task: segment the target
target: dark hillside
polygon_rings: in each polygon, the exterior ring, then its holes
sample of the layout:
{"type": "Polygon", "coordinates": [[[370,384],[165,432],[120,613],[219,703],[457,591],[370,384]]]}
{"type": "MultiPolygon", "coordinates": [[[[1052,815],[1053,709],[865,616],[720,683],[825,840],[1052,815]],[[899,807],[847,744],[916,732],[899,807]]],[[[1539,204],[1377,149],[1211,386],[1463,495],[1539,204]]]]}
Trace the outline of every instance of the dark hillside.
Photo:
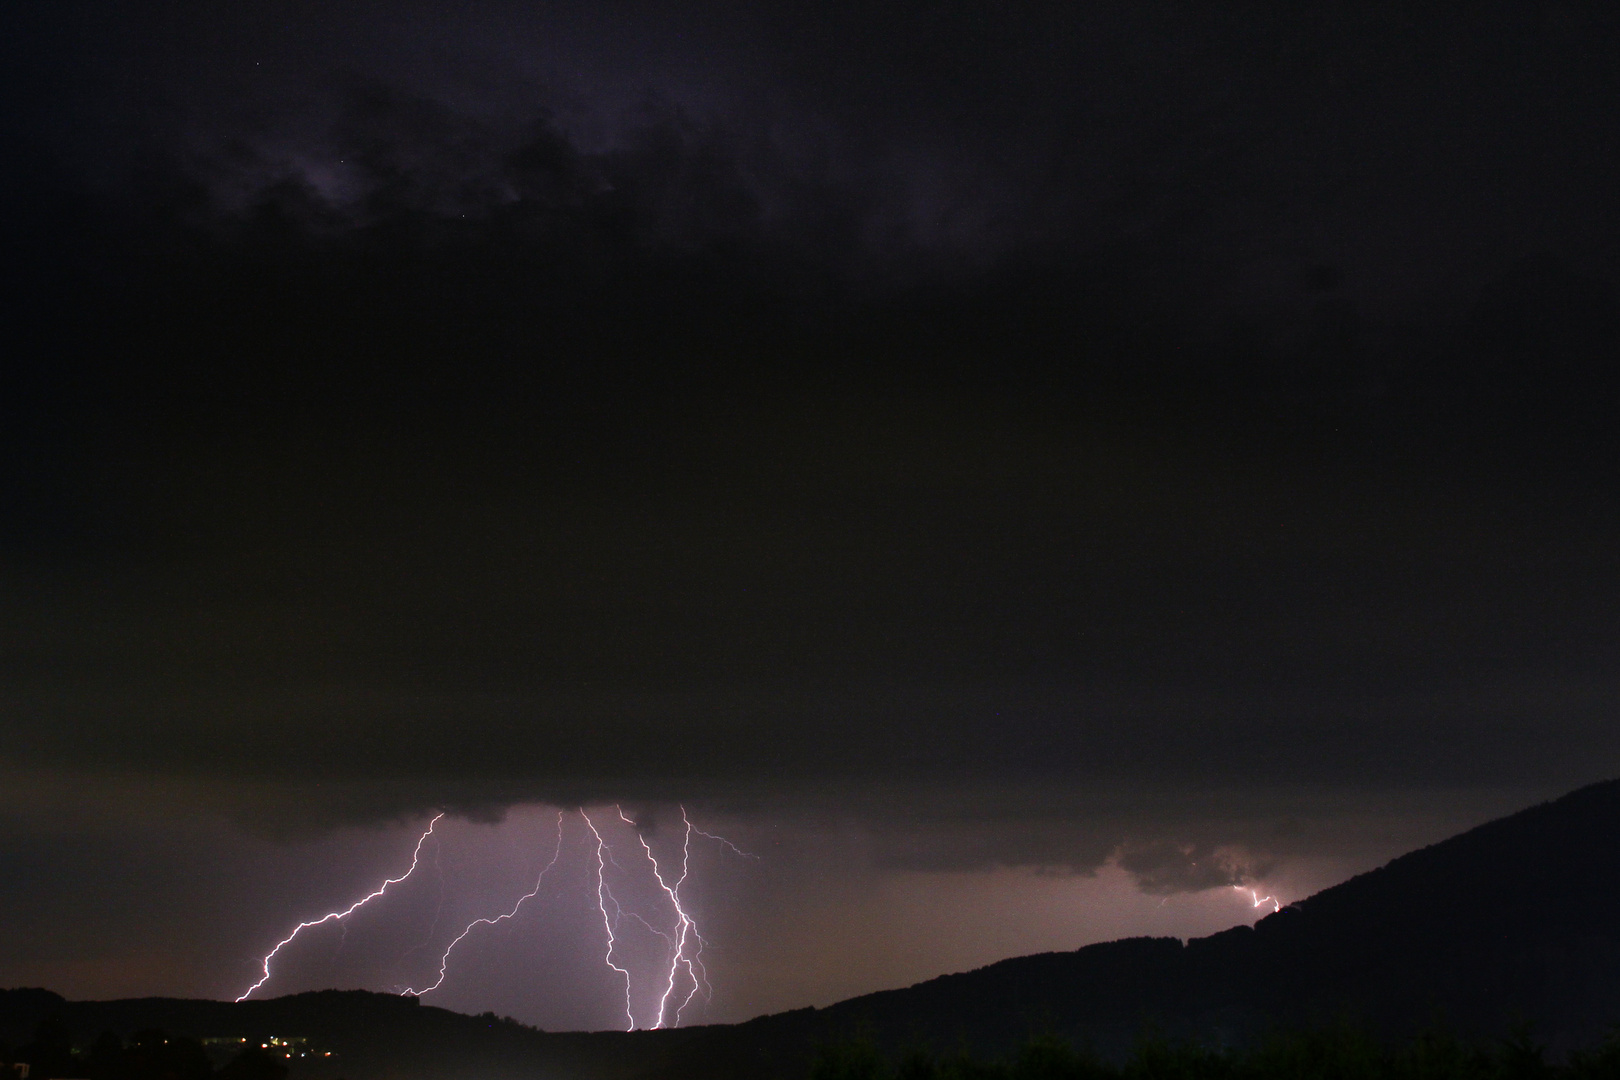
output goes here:
{"type": "MultiPolygon", "coordinates": [[[[1145,1021],[1168,1032],[1221,1042],[1245,1041],[1274,1026],[1322,1022],[1349,1015],[1399,1035],[1441,1019],[1465,1033],[1494,1036],[1527,1019],[1556,1049],[1595,1043],[1620,1015],[1620,784],[1607,781],[1407,855],[1247,926],[1189,942],[1137,939],[1091,946],[1072,953],[1019,958],[900,990],[855,999],[816,1013],[817,1023],[833,1030],[866,1030],[894,1046],[919,1041],[947,1047],[963,1042],[982,1053],[1002,1053],[1036,1031],[1056,1031],[1112,1054],[1123,1053],[1145,1021]]],[[[758,1021],[760,1025],[804,1026],[785,1017],[758,1021]]]]}

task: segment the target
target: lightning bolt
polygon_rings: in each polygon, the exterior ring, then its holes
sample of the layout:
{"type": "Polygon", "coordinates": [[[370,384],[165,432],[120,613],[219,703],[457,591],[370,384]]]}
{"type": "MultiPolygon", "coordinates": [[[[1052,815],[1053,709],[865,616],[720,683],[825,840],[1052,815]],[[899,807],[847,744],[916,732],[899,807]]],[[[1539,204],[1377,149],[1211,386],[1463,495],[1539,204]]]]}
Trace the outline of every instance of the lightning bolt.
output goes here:
{"type": "Polygon", "coordinates": [[[1255,889],[1238,885],[1233,887],[1238,891],[1248,893],[1254,908],[1258,908],[1267,903],[1272,903],[1274,913],[1279,912],[1281,908],[1280,902],[1271,895],[1260,897],[1255,889]]]}
{"type": "MultiPolygon", "coordinates": [[[[605,964],[624,979],[627,1030],[636,1031],[631,970],[618,962],[621,923],[628,916],[668,945],[668,966],[653,1028],[679,1027],[685,1008],[701,993],[708,1000],[713,994],[701,956],[707,944],[680,891],[690,878],[693,836],[709,840],[745,859],[760,859],[723,837],[696,828],[682,805],[683,832],[679,873],[668,876],[636,822],[615,806],[621,821],[633,828],[658,885],[674,911],[674,924],[668,931],[621,905],[607,881],[606,867],[611,864],[620,875],[627,873],[591,816],[582,807],[577,810],[596,842],[596,895],[606,937],[605,964]],[[684,980],[692,984],[682,998],[677,991],[684,980]]],[[[420,865],[424,846],[445,813],[436,814],[416,842],[410,866],[400,876],[387,879],[377,888],[348,907],[299,924],[262,959],[262,975],[235,1000],[243,1002],[270,980],[272,960],[306,929],[337,921],[347,933],[347,917],[413,875],[420,865]]],[[[421,988],[405,987],[400,994],[419,997],[444,985],[451,957],[458,946],[480,927],[495,925],[515,918],[526,903],[538,895],[549,872],[559,863],[562,851],[565,812],[557,812],[557,839],[551,859],[538,873],[533,887],[502,914],[474,919],[444,947],[435,981],[421,988]]],[[[443,907],[443,881],[441,875],[439,909],[443,907]]],[[[1254,896],[1257,906],[1266,901],[1254,896]]]]}
{"type": "MultiPolygon", "coordinates": [[[[761,856],[743,850],[727,839],[714,834],[709,833],[697,828],[688,821],[686,823],[691,833],[717,842],[727,848],[740,857],[757,861],[761,860],[761,856]]],[[[683,805],[682,810],[684,821],[687,817],[683,805]]]]}
{"type": "MultiPolygon", "coordinates": [[[[695,957],[686,956],[689,936],[696,936],[696,925],[681,904],[679,889],[688,876],[692,826],[682,806],[683,821],[686,827],[683,840],[681,874],[673,886],[669,885],[663,875],[657,859],[639,828],[636,835],[648,859],[660,887],[669,898],[678,920],[674,932],[664,935],[672,947],[672,951],[666,988],[659,1002],[658,1018],[653,1027],[657,1029],[665,1026],[669,1000],[674,992],[678,972],[683,965],[693,985],[691,990],[676,1011],[676,1025],[682,1010],[699,991],[700,985],[696,971],[701,969],[701,963],[694,969],[695,957]]],[[[620,818],[634,828],[637,824],[619,809],[620,818]]]]}
{"type": "MultiPolygon", "coordinates": [[[[638,828],[637,837],[649,861],[658,884],[669,899],[678,920],[671,933],[657,932],[669,942],[672,948],[665,991],[660,1000],[658,1018],[653,1029],[666,1027],[670,999],[674,995],[678,974],[683,968],[693,986],[675,1010],[672,1026],[678,1027],[684,1010],[701,991],[707,1000],[713,995],[701,957],[706,942],[699,931],[696,922],[685,908],[680,897],[680,889],[689,876],[691,840],[694,834],[718,842],[741,857],[758,860],[758,856],[745,852],[727,839],[704,831],[693,825],[683,805],[681,809],[684,828],[680,874],[672,886],[665,878],[660,865],[650,846],[638,828]]],[[[619,809],[619,817],[634,828],[637,824],[619,809]]]]}
{"type": "Polygon", "coordinates": [[[437,979],[431,984],[419,990],[407,988],[402,991],[401,996],[421,996],[440,987],[445,980],[449,959],[456,946],[479,926],[491,926],[513,918],[526,901],[533,898],[539,891],[546,875],[556,864],[560,857],[563,834],[563,813],[559,811],[557,818],[557,839],[555,851],[549,863],[541,869],[531,890],[519,898],[509,911],[493,918],[479,918],[470,923],[446,948],[442,956],[437,979]]]}
{"type": "MultiPolygon", "coordinates": [[[[609,967],[623,976],[625,984],[625,1009],[629,1031],[635,1030],[635,1022],[631,1006],[630,991],[630,972],[615,963],[613,958],[616,941],[613,923],[608,914],[607,901],[613,897],[605,882],[606,859],[612,856],[601,834],[582,806],[578,811],[596,840],[597,872],[597,897],[607,937],[607,948],[604,960],[609,967]]],[[[619,910],[618,902],[613,900],[615,909],[619,910]]]]}
{"type": "MultiPolygon", "coordinates": [[[[442,854],[442,845],[436,844],[434,854],[435,875],[438,887],[438,897],[434,916],[427,931],[420,942],[406,950],[402,957],[409,956],[419,950],[427,947],[431,942],[443,912],[445,897],[445,885],[441,860],[442,854]]],[[[344,923],[344,931],[346,936],[347,923],[344,923]]]]}
{"type": "Polygon", "coordinates": [[[405,873],[396,878],[388,879],[374,891],[343,910],[330,912],[319,918],[300,923],[262,959],[262,977],[250,986],[235,1001],[242,1002],[267,982],[271,976],[270,964],[282,948],[289,944],[304,930],[333,921],[342,921],[369,902],[382,896],[388,888],[409,878],[418,866],[423,845],[444,815],[441,811],[431,819],[428,827],[417,841],[410,866],[405,873]]]}

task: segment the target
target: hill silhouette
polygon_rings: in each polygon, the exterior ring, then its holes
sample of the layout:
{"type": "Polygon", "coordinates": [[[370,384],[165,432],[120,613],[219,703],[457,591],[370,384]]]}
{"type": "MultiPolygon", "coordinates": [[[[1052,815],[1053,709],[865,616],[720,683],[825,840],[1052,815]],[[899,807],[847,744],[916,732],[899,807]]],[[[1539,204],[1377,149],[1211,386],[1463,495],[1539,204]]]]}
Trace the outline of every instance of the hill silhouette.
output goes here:
{"type": "Polygon", "coordinates": [[[922,1045],[992,1056],[1005,1054],[1035,1034],[1055,1035],[1119,1057],[1145,1027],[1215,1045],[1244,1046],[1273,1030],[1351,1019],[1394,1038],[1442,1021],[1463,1035],[1491,1038],[1526,1022],[1556,1052],[1596,1043],[1620,1018],[1620,781],[1610,781],[1491,822],[1312,896],[1256,923],[1198,939],[1131,939],[1015,959],[818,1009],[797,1010],[734,1025],[639,1033],[544,1033],[490,1015],[467,1017],[393,996],[331,991],[242,1004],[157,999],[71,1003],[45,991],[0,991],[0,1037],[18,1043],[42,1020],[53,1016],[85,1042],[104,1029],[124,1034],[151,1027],[197,1037],[301,1036],[334,1056],[294,1061],[293,1078],[577,1076],[645,1078],[803,1076],[818,1046],[858,1034],[890,1050],[922,1045]]]}

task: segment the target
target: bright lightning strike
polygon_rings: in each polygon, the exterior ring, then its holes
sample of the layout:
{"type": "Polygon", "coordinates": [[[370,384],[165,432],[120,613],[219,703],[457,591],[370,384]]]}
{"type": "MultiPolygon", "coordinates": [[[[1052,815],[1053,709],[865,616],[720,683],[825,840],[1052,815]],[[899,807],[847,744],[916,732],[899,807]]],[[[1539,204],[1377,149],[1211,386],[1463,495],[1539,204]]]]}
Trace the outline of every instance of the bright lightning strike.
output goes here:
{"type": "MultiPolygon", "coordinates": [[[[676,928],[667,938],[671,943],[672,951],[666,988],[660,999],[655,1029],[665,1027],[669,999],[674,993],[678,972],[683,965],[693,987],[676,1011],[675,1023],[678,1027],[680,1014],[700,989],[699,974],[702,969],[695,953],[701,950],[701,937],[697,935],[695,923],[682,906],[678,890],[688,877],[690,856],[690,841],[693,828],[682,806],[684,829],[681,872],[673,887],[666,882],[658,862],[646,840],[638,829],[637,837],[649,861],[658,884],[670,900],[677,918],[676,928]],[[696,938],[698,943],[693,956],[687,955],[689,938],[696,938]]],[[[621,808],[620,817],[634,828],[636,823],[624,815],[621,808]]]]}
{"type": "Polygon", "coordinates": [[[450,956],[456,946],[479,926],[492,926],[515,917],[521,907],[538,893],[546,875],[556,864],[560,857],[563,837],[563,813],[559,811],[557,818],[557,841],[554,853],[549,863],[541,869],[533,887],[529,892],[520,897],[509,911],[493,918],[479,918],[470,923],[446,948],[442,956],[437,978],[433,983],[419,990],[408,987],[402,991],[401,996],[419,996],[439,988],[445,980],[450,956]]]}
{"type": "Polygon", "coordinates": [[[1273,913],[1279,912],[1281,908],[1280,902],[1271,895],[1260,897],[1255,889],[1238,885],[1233,888],[1240,892],[1247,892],[1255,909],[1269,903],[1273,906],[1273,913]]]}
{"type": "MultiPolygon", "coordinates": [[[[717,842],[743,858],[756,859],[760,857],[744,851],[727,839],[699,829],[691,822],[683,805],[681,809],[684,828],[680,874],[672,886],[664,877],[660,864],[638,828],[637,837],[650,863],[657,882],[670,901],[676,916],[676,924],[671,933],[660,933],[670,944],[671,952],[665,990],[660,999],[655,1029],[679,1025],[683,1011],[701,991],[707,1000],[713,994],[701,958],[705,941],[698,929],[696,922],[681,901],[680,890],[690,873],[691,841],[694,834],[717,842]],[[678,975],[683,969],[692,986],[674,1012],[673,1022],[669,1020],[669,1003],[675,992],[678,975]]],[[[619,809],[619,817],[634,828],[636,824],[619,809]]]]}
{"type": "MultiPolygon", "coordinates": [[[[596,844],[596,898],[606,937],[605,964],[624,980],[624,1013],[628,1030],[636,1030],[632,961],[620,962],[622,925],[626,916],[666,943],[668,966],[655,977],[662,987],[652,1028],[679,1027],[684,1011],[699,994],[710,1000],[713,991],[701,956],[707,945],[681,891],[690,880],[693,836],[709,840],[745,859],[760,859],[725,838],[695,827],[683,805],[681,811],[684,828],[679,873],[668,876],[637,823],[616,807],[620,820],[634,830],[657,884],[673,910],[673,925],[663,929],[661,919],[650,920],[624,907],[615,895],[606,868],[611,864],[620,876],[630,872],[617,859],[603,832],[582,806],[578,811],[596,844]]],[[[236,1001],[244,1001],[268,982],[273,959],[307,929],[335,921],[347,932],[347,917],[413,875],[421,864],[424,847],[445,814],[436,814],[417,841],[409,868],[344,909],[300,923],[262,959],[262,975],[236,1001]]],[[[550,860],[537,874],[534,885],[503,913],[472,920],[444,947],[435,979],[421,988],[405,987],[400,994],[418,997],[443,987],[455,949],[478,929],[515,919],[528,902],[536,897],[562,856],[565,812],[558,811],[556,844],[550,860]]],[[[433,919],[436,926],[444,904],[443,881],[441,874],[439,908],[433,919]]]]}
{"type": "Polygon", "coordinates": [[[387,879],[382,885],[344,910],[331,912],[317,919],[302,922],[264,957],[262,963],[262,976],[250,986],[235,1001],[240,1002],[245,1000],[271,978],[271,962],[281,949],[290,943],[304,930],[333,921],[342,921],[369,902],[382,896],[388,888],[409,878],[419,864],[422,848],[428,837],[432,835],[437,824],[445,814],[441,812],[432,818],[426,830],[417,841],[410,866],[405,873],[396,878],[387,879]]]}
{"type": "MultiPolygon", "coordinates": [[[[581,807],[579,813],[596,839],[597,873],[597,899],[607,937],[607,948],[604,960],[609,967],[623,976],[625,984],[625,1011],[628,1023],[627,1030],[635,1031],[635,1021],[631,1005],[630,972],[615,963],[613,958],[616,941],[613,922],[608,915],[607,901],[613,897],[605,882],[606,857],[610,855],[604,840],[594,823],[581,807]]],[[[615,909],[619,907],[618,902],[614,900],[615,909]]]]}

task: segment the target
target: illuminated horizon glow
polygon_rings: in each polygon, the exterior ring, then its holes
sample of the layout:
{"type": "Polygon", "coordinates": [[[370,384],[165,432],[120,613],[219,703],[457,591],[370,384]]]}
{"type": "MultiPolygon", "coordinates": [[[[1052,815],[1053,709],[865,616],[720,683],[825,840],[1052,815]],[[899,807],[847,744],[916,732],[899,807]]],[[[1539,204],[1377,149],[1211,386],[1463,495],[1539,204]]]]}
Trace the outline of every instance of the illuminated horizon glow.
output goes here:
{"type": "MultiPolygon", "coordinates": [[[[601,834],[584,808],[580,807],[579,812],[596,840],[597,872],[597,900],[607,938],[607,949],[604,958],[606,965],[623,976],[625,985],[625,1012],[628,1022],[627,1031],[634,1031],[636,1027],[631,1001],[631,977],[628,969],[620,967],[614,962],[613,957],[616,940],[612,922],[607,911],[606,900],[612,898],[611,890],[606,886],[605,875],[606,860],[604,853],[611,858],[611,852],[601,834]]],[[[615,909],[622,911],[618,902],[614,899],[615,909]]]]}
{"type": "Polygon", "coordinates": [[[387,879],[376,890],[357,901],[344,910],[330,912],[320,918],[299,923],[289,935],[283,939],[262,959],[262,976],[234,1000],[238,1003],[244,1001],[254,992],[263,986],[271,977],[270,963],[281,949],[292,942],[303,931],[335,920],[341,922],[368,903],[382,896],[390,886],[403,882],[413,874],[419,865],[422,848],[428,837],[433,834],[437,823],[446,815],[442,810],[432,818],[427,828],[419,838],[415,846],[410,867],[400,877],[387,879]]]}
{"type": "Polygon", "coordinates": [[[401,996],[412,996],[419,997],[440,987],[445,980],[450,957],[456,946],[482,924],[492,926],[515,917],[526,901],[537,895],[547,874],[556,864],[560,858],[563,835],[563,812],[559,810],[557,814],[557,843],[552,858],[540,871],[531,890],[519,898],[509,911],[493,918],[484,917],[474,920],[454,939],[447,946],[442,956],[438,976],[434,983],[419,990],[408,987],[401,991],[401,996]]]}

